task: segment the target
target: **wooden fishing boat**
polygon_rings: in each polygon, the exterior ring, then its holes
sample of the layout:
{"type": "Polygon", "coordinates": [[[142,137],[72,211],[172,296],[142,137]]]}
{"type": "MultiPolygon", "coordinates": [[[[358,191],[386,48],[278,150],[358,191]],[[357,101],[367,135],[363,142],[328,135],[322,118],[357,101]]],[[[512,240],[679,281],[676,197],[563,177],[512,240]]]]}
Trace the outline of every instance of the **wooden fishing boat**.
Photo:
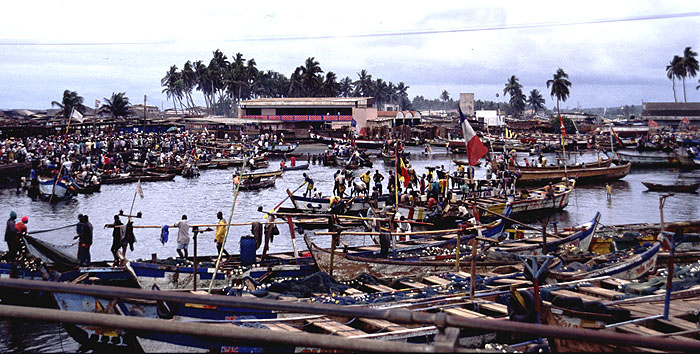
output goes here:
{"type": "Polygon", "coordinates": [[[622,165],[616,165],[604,167],[575,167],[577,166],[567,167],[566,172],[562,166],[556,169],[549,167],[538,170],[520,170],[521,176],[517,181],[517,185],[529,185],[544,184],[548,182],[555,182],[560,181],[564,178],[576,178],[577,183],[591,183],[605,181],[610,181],[620,179],[626,176],[629,172],[632,164],[628,162],[622,165]]]}
{"type": "Polygon", "coordinates": [[[261,169],[269,167],[269,161],[265,158],[264,157],[260,158],[256,157],[255,159],[254,157],[253,163],[250,163],[246,165],[248,167],[253,170],[257,169],[261,169]]]}
{"type": "MultiPolygon", "coordinates": [[[[607,167],[611,166],[613,160],[611,157],[606,159],[602,159],[599,161],[587,162],[579,164],[575,164],[567,165],[567,170],[571,170],[585,168],[594,168],[607,167]]],[[[511,169],[519,168],[521,172],[526,171],[534,171],[563,170],[563,166],[556,165],[540,166],[536,166],[510,165],[511,169]]],[[[491,163],[495,164],[495,161],[491,163]]]]}
{"type": "Polygon", "coordinates": [[[298,147],[298,143],[293,143],[289,144],[279,144],[271,145],[266,148],[263,148],[263,151],[273,155],[282,155],[287,154],[292,152],[298,147]]]}
{"type": "MultiPolygon", "coordinates": [[[[319,198],[305,197],[301,195],[293,195],[293,204],[302,212],[312,212],[327,211],[330,207],[331,197],[326,196],[319,198]]],[[[365,211],[371,207],[371,200],[368,198],[342,198],[342,201],[350,204],[348,212],[354,214],[365,211]]],[[[378,208],[383,208],[388,198],[394,196],[383,195],[378,198],[378,208]]]]}
{"type": "Polygon", "coordinates": [[[696,156],[686,155],[679,153],[675,150],[674,154],[675,157],[679,163],[683,168],[700,168],[700,157],[696,156]]]}
{"type": "MultiPolygon", "coordinates": [[[[341,281],[350,281],[357,278],[363,274],[367,274],[377,277],[403,277],[418,274],[452,271],[456,268],[454,260],[455,256],[449,258],[441,256],[406,258],[384,258],[368,255],[354,255],[338,249],[333,253],[329,250],[320,247],[315,244],[305,234],[304,239],[317,267],[322,271],[332,274],[335,279],[341,281]]],[[[499,266],[520,264],[517,260],[492,261],[480,260],[477,264],[477,272],[485,272],[499,266]]],[[[430,241],[424,241],[422,247],[445,247],[449,245],[454,248],[457,235],[454,239],[442,242],[430,241]]],[[[463,258],[459,269],[463,271],[469,271],[470,263],[467,258],[463,258]]],[[[468,242],[466,237],[462,237],[464,243],[468,242]]]]}
{"type": "Polygon", "coordinates": [[[77,192],[77,188],[73,185],[73,181],[67,177],[63,177],[56,183],[56,177],[39,177],[39,196],[41,199],[55,201],[66,200],[72,198],[77,192]]]}
{"type": "Polygon", "coordinates": [[[309,168],[309,164],[307,163],[303,164],[298,164],[294,166],[286,166],[281,169],[285,171],[296,170],[306,170],[309,168]]]}
{"type": "Polygon", "coordinates": [[[101,184],[100,183],[87,185],[87,186],[76,183],[77,189],[77,193],[82,194],[91,194],[97,192],[99,192],[101,188],[101,184]]]}
{"type": "Polygon", "coordinates": [[[268,177],[261,177],[247,178],[242,180],[240,186],[240,190],[256,190],[260,189],[267,188],[274,186],[277,176],[270,176],[268,177]]]}
{"type": "MultiPolygon", "coordinates": [[[[282,169],[277,171],[261,172],[250,173],[246,173],[242,175],[241,174],[241,179],[246,179],[251,178],[262,177],[281,176],[283,173],[282,169]]],[[[235,178],[239,175],[235,174],[234,176],[235,178]]]]}
{"type": "Polygon", "coordinates": [[[382,148],[385,142],[384,140],[358,139],[337,138],[333,137],[325,136],[315,133],[310,133],[310,138],[316,141],[327,144],[331,144],[335,143],[342,144],[353,144],[358,147],[362,148],[373,149],[377,149],[382,148]]]}
{"type": "Polygon", "coordinates": [[[664,184],[648,182],[640,182],[645,186],[646,186],[648,190],[652,191],[669,192],[681,192],[694,193],[700,187],[700,183],[688,184],[664,184]]]}
{"type": "Polygon", "coordinates": [[[570,264],[559,270],[550,270],[550,276],[561,281],[567,281],[592,278],[604,276],[612,276],[619,279],[632,280],[638,279],[655,271],[657,258],[661,245],[658,241],[646,246],[639,246],[635,248],[599,256],[588,261],[582,268],[574,267],[570,264]]]}
{"type": "Polygon", "coordinates": [[[116,184],[131,183],[139,181],[143,182],[166,181],[174,180],[175,174],[167,174],[149,173],[145,175],[122,174],[115,176],[103,176],[101,183],[104,184],[116,184]]]}
{"type": "MultiPolygon", "coordinates": [[[[513,214],[548,210],[555,209],[563,209],[568,205],[569,197],[575,186],[575,181],[569,181],[568,185],[564,182],[552,184],[554,194],[552,198],[547,197],[547,187],[528,190],[526,194],[521,191],[517,196],[499,197],[486,197],[477,199],[477,205],[490,211],[502,214],[509,202],[513,210],[513,214]]],[[[489,214],[481,211],[481,216],[489,214]]],[[[468,208],[471,214],[471,208],[468,208]]]]}
{"type": "Polygon", "coordinates": [[[679,164],[678,160],[673,152],[651,151],[642,152],[638,151],[616,151],[615,153],[618,157],[618,159],[624,163],[631,162],[633,166],[656,167],[661,167],[678,166],[679,164]]]}
{"type": "MultiPolygon", "coordinates": [[[[578,225],[570,230],[561,232],[554,237],[547,237],[546,249],[548,254],[555,252],[559,248],[566,245],[578,247],[581,250],[588,251],[595,231],[599,223],[601,214],[597,212],[593,219],[585,223],[578,225]]],[[[494,251],[503,252],[518,255],[542,255],[545,248],[543,237],[533,237],[520,240],[515,240],[508,242],[502,242],[494,247],[494,251]]]]}

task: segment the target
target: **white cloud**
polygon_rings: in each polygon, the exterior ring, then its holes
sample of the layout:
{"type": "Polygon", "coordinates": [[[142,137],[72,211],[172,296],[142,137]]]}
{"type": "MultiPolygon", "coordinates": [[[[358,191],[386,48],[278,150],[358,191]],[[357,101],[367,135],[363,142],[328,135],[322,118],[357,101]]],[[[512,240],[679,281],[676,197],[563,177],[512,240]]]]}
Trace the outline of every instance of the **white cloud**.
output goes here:
{"type": "MultiPolygon", "coordinates": [[[[212,51],[219,48],[229,57],[240,51],[246,59],[254,57],[260,69],[270,69],[288,75],[308,57],[314,56],[324,70],[355,79],[360,70],[367,69],[373,77],[395,82],[403,81],[410,86],[409,94],[434,98],[445,88],[455,97],[460,92],[473,91],[480,97],[492,100],[510,75],[518,75],[527,92],[534,87],[547,94],[545,83],[559,66],[568,72],[573,83],[571,100],[586,106],[672,99],[670,84],[664,74],[664,67],[673,55],[681,53],[685,46],[700,47],[695,33],[700,17],[569,25],[582,22],[697,11],[695,3],[679,1],[621,1],[571,2],[552,1],[532,3],[517,1],[436,1],[420,3],[361,1],[351,3],[275,1],[243,5],[228,1],[128,1],[116,4],[90,1],[52,1],[10,2],[4,5],[4,17],[0,25],[0,44],[17,43],[49,44],[76,43],[85,45],[0,46],[0,81],[13,89],[0,93],[0,108],[45,107],[68,86],[81,87],[80,94],[104,97],[115,91],[126,91],[136,97],[142,95],[161,96],[160,79],[171,64],[180,67],[187,60],[210,60],[212,51]],[[433,34],[395,35],[421,31],[442,31],[433,34]],[[545,24],[549,26],[529,28],[533,24],[545,24]],[[384,36],[361,36],[372,34],[392,34],[384,36]],[[484,30],[504,26],[510,29],[484,30]],[[120,43],[115,45],[93,45],[101,43],[120,43]],[[282,38],[311,38],[290,40],[282,38]]],[[[689,88],[689,98],[696,99],[700,96],[689,88]]]]}

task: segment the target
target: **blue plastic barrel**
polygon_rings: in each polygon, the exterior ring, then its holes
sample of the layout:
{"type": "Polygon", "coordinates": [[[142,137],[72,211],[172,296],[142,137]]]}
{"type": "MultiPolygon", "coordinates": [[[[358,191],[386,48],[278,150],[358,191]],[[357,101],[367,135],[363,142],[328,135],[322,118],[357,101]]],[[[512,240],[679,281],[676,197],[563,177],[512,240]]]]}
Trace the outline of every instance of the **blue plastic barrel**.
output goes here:
{"type": "Polygon", "coordinates": [[[243,236],[240,240],[240,261],[242,266],[248,266],[254,264],[256,260],[256,242],[253,236],[243,236]]]}

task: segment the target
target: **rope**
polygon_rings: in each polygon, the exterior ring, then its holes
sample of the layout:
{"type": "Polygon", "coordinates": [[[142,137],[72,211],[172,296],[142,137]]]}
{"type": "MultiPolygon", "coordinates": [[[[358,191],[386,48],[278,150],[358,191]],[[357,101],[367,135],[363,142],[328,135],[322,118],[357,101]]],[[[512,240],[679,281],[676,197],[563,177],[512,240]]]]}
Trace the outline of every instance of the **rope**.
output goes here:
{"type": "Polygon", "coordinates": [[[76,223],[77,224],[72,224],[56,228],[52,229],[41,230],[29,232],[27,233],[30,235],[43,233],[50,232],[67,228],[74,227],[78,224],[76,223]]]}

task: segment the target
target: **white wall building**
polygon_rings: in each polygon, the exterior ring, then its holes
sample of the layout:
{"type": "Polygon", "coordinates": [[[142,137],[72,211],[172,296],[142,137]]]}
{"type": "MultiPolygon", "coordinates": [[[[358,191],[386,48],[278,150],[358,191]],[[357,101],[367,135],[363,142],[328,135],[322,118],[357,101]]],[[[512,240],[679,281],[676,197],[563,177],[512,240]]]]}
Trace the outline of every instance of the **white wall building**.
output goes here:
{"type": "Polygon", "coordinates": [[[488,126],[505,126],[505,118],[503,114],[499,114],[497,110],[477,110],[474,112],[476,118],[479,123],[482,123],[488,126]]]}

